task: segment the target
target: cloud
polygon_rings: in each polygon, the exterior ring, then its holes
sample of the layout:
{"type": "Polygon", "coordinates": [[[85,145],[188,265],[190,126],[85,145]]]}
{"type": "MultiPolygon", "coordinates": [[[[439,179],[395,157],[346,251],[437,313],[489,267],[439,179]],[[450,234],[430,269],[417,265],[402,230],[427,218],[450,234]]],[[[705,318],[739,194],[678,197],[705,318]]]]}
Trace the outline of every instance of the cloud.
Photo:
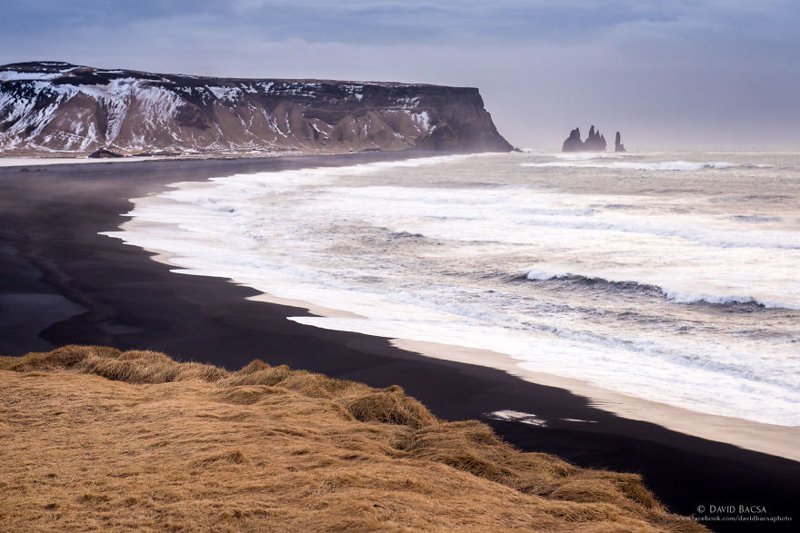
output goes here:
{"type": "Polygon", "coordinates": [[[800,146],[800,119],[796,102],[800,79],[796,63],[800,47],[800,10],[794,0],[718,0],[661,2],[653,0],[579,1],[516,0],[439,2],[420,0],[291,1],[271,0],[194,1],[116,0],[73,0],[69,2],[51,0],[14,3],[6,7],[0,25],[0,63],[36,59],[54,59],[101,66],[233,76],[401,80],[479,86],[500,128],[515,144],[555,148],[570,127],[596,122],[606,130],[622,129],[630,146],[767,145],[800,146]]]}

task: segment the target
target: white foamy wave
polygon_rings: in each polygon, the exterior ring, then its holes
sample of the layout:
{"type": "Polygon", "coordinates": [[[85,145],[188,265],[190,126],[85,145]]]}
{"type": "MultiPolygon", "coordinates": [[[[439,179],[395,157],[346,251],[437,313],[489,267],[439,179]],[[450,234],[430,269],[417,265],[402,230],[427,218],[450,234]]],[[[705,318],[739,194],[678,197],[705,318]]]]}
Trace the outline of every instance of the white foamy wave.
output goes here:
{"type": "MultiPolygon", "coordinates": [[[[681,216],[671,212],[642,215],[642,209],[649,209],[653,198],[641,197],[630,203],[622,196],[576,196],[537,190],[527,187],[506,187],[489,190],[462,187],[458,189],[428,186],[423,188],[400,186],[327,187],[325,197],[317,199],[318,207],[340,212],[344,217],[357,212],[360,218],[376,225],[385,225],[387,218],[403,220],[403,230],[449,241],[473,241],[484,233],[486,216],[491,218],[491,240],[507,244],[524,245],[529,243],[534,229],[537,241],[548,239],[558,242],[566,238],[577,242],[608,238],[612,232],[625,233],[617,239],[649,239],[653,236],[679,239],[707,247],[800,250],[800,239],[797,232],[736,227],[728,224],[729,216],[721,225],[718,217],[681,216]],[[638,208],[628,211],[620,211],[612,206],[627,205],[638,208]]],[[[748,218],[736,222],[751,222],[748,218]]]]}
{"type": "Polygon", "coordinates": [[[595,287],[599,286],[603,288],[629,291],[634,290],[640,293],[659,294],[667,299],[676,303],[687,304],[707,304],[724,306],[729,305],[751,305],[769,309],[783,309],[800,310],[800,302],[794,301],[765,300],[747,296],[705,292],[682,288],[669,288],[656,283],[653,279],[642,280],[620,279],[613,279],[596,275],[583,275],[566,272],[557,273],[531,269],[526,273],[525,278],[531,281],[555,281],[568,282],[577,285],[591,285],[595,287]]]}
{"type": "Polygon", "coordinates": [[[736,164],[725,162],[705,162],[670,161],[666,162],[645,163],[627,162],[616,162],[612,163],[611,168],[652,171],[681,171],[711,169],[724,169],[736,167],[736,164]]]}
{"type": "Polygon", "coordinates": [[[800,306],[796,303],[764,300],[760,300],[749,296],[717,294],[711,294],[700,292],[685,292],[662,289],[665,295],[668,299],[677,303],[703,303],[715,305],[754,305],[770,309],[790,309],[799,310],[800,306]]]}
{"type": "MultiPolygon", "coordinates": [[[[546,281],[556,279],[561,275],[552,273],[535,270],[529,270],[526,276],[528,280],[537,281],[546,281]]],[[[564,274],[560,276],[568,275],[569,274],[564,274]]]]}
{"type": "Polygon", "coordinates": [[[578,161],[559,161],[539,163],[523,163],[522,166],[530,167],[547,168],[555,167],[576,168],[620,169],[625,170],[660,171],[695,171],[707,169],[721,170],[741,166],[732,163],[724,162],[700,162],[678,161],[650,162],[630,162],[626,161],[600,162],[582,162],[578,161]]]}
{"type": "Polygon", "coordinates": [[[573,161],[582,161],[600,159],[617,159],[641,157],[641,156],[635,154],[611,152],[606,153],[604,152],[574,152],[570,153],[562,153],[550,154],[559,159],[573,161]]]}
{"type": "MultiPolygon", "coordinates": [[[[612,218],[599,216],[593,217],[569,217],[541,216],[535,215],[520,223],[528,227],[549,228],[561,230],[585,230],[589,232],[617,232],[631,234],[648,235],[667,238],[677,238],[709,247],[724,249],[746,248],[767,249],[800,250],[800,240],[795,232],[779,231],[744,231],[739,228],[729,229],[716,229],[709,227],[694,227],[688,224],[670,223],[665,220],[650,220],[634,217],[619,216],[612,218]]],[[[516,236],[512,234],[506,241],[515,242],[516,236]]]]}
{"type": "MultiPolygon", "coordinates": [[[[620,190],[617,176],[577,170],[574,184],[559,171],[538,171],[535,184],[519,162],[555,159],[554,155],[513,154],[442,157],[352,166],[252,174],[213,179],[210,183],[185,183],[157,196],[136,200],[131,222],[110,235],[164,254],[158,257],[186,273],[227,278],[275,296],[341,312],[325,316],[295,317],[291,320],[312,326],[429,343],[448,344],[509,355],[518,369],[556,374],[613,390],[702,412],[785,425],[799,424],[800,337],[791,312],[724,312],[704,305],[678,305],[673,302],[757,305],[786,307],[793,302],[800,308],[800,287],[795,266],[800,259],[793,184],[783,175],[769,183],[743,173],[729,173],[740,187],[732,196],[721,174],[636,175],[620,190]],[[509,282],[508,272],[526,273],[529,282],[509,282]]],[[[586,163],[642,162],[615,157],[586,163]]],[[[718,157],[740,163],[741,153],[718,157]]],[[[702,154],[695,159],[714,161],[718,156],[702,154]]],[[[661,160],[680,160],[681,155],[664,155],[661,160]]]]}
{"type": "MultiPolygon", "coordinates": [[[[351,331],[371,335],[453,345],[508,354],[525,370],[547,373],[587,381],[600,387],[621,391],[654,401],[659,401],[703,412],[725,416],[731,416],[789,426],[800,424],[800,414],[784,383],[763,382],[751,379],[755,376],[748,368],[736,369],[716,364],[712,357],[713,347],[707,347],[705,357],[699,357],[692,353],[681,355],[658,349],[635,347],[621,348],[619,343],[573,334],[560,327],[551,332],[522,332],[491,326],[474,327],[453,315],[432,320],[422,320],[415,317],[384,316],[393,309],[385,306],[381,315],[368,319],[313,317],[289,317],[295,322],[331,330],[351,331]]],[[[503,411],[501,415],[508,419],[529,416],[532,423],[539,418],[529,413],[503,411]]]]}

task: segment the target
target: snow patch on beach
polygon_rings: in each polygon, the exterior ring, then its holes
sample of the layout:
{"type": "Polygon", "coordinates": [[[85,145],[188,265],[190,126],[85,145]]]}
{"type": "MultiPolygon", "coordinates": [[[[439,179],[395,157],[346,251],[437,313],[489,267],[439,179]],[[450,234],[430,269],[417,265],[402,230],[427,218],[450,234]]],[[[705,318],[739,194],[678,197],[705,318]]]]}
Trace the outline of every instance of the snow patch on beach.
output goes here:
{"type": "Polygon", "coordinates": [[[82,164],[101,164],[135,162],[159,159],[156,157],[134,157],[129,157],[109,159],[97,158],[75,157],[50,157],[12,158],[0,157],[0,167],[23,167],[47,165],[82,164]]]}
{"type": "Polygon", "coordinates": [[[547,427],[547,421],[533,414],[512,410],[500,410],[485,414],[486,418],[502,421],[516,422],[539,427],[547,427]]]}

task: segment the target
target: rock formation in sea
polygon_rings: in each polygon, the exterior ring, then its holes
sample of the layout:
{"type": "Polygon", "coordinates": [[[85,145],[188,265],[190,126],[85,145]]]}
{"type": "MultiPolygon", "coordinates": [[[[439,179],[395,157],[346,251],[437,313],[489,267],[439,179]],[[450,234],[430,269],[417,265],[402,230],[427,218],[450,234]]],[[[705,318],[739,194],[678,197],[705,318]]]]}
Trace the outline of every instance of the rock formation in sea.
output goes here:
{"type": "Polygon", "coordinates": [[[621,141],[621,135],[619,131],[616,132],[615,141],[615,152],[626,152],[626,150],[624,146],[621,141]]]}
{"type": "Polygon", "coordinates": [[[600,133],[599,129],[595,130],[595,126],[593,124],[590,128],[589,133],[587,138],[584,142],[584,151],[606,151],[607,144],[604,136],[600,133]]]}
{"type": "Polygon", "coordinates": [[[569,136],[564,142],[562,148],[562,152],[575,152],[582,151],[584,145],[581,136],[579,127],[577,127],[571,131],[569,136]]]}
{"type": "Polygon", "coordinates": [[[0,155],[63,155],[166,153],[174,154],[295,152],[334,153],[374,150],[389,151],[413,150],[455,152],[509,151],[514,148],[499,134],[477,88],[377,82],[220,78],[101,69],[58,62],[31,62],[0,66],[0,155]]]}
{"type": "Polygon", "coordinates": [[[588,136],[585,141],[581,141],[580,131],[577,127],[571,131],[569,136],[564,142],[562,146],[562,152],[600,151],[605,151],[607,145],[605,137],[600,133],[599,129],[595,129],[594,124],[590,128],[588,136]]]}

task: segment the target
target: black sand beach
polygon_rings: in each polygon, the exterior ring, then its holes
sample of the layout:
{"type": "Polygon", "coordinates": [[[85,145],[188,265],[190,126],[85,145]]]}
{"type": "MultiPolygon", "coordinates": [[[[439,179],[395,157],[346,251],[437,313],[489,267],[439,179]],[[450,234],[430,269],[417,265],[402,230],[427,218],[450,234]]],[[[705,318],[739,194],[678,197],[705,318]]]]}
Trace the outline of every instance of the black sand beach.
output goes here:
{"type": "MultiPolygon", "coordinates": [[[[739,513],[708,513],[711,506],[758,506],[766,509],[760,516],[792,516],[800,498],[800,463],[677,433],[649,423],[628,420],[590,406],[587,400],[564,390],[530,383],[494,369],[436,360],[394,348],[385,339],[344,332],[326,331],[285,320],[286,316],[308,315],[306,310],[246,300],[257,292],[222,279],[175,274],[143,250],[97,233],[117,229],[132,206],[128,199],[156,192],[169,183],[242,173],[382,160],[393,156],[379,153],[362,155],[225,160],[188,160],[82,164],[0,168],[0,354],[18,355],[69,343],[94,344],[163,351],[179,359],[203,361],[235,369],[255,358],[381,386],[399,384],[439,416],[448,419],[481,418],[485,413],[505,409],[533,413],[549,422],[546,428],[511,422],[489,421],[505,439],[526,450],[553,453],[579,465],[642,473],[648,486],[676,513],[729,517],[739,513]],[[571,422],[559,419],[594,420],[598,423],[571,422]]],[[[792,522],[703,522],[714,530],[792,529],[792,522]]]]}

